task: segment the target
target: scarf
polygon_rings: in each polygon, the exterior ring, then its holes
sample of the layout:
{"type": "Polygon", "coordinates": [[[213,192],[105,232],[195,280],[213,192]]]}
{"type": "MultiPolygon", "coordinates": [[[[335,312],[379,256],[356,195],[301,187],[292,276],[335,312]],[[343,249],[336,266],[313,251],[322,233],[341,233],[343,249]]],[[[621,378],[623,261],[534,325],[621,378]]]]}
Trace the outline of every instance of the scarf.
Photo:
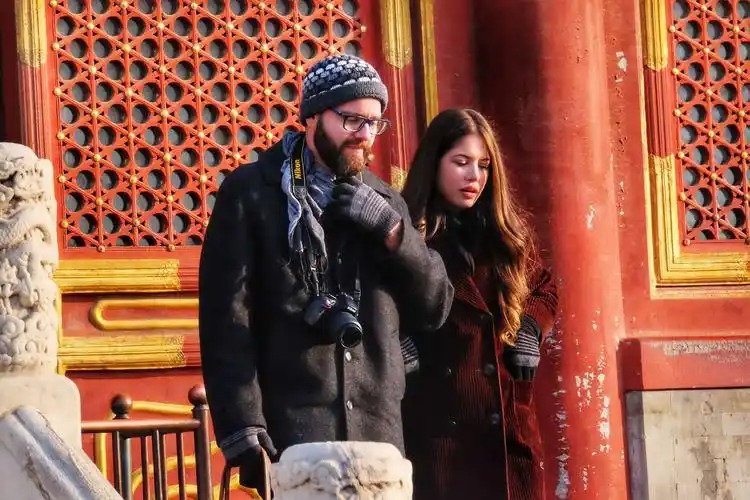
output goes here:
{"type": "Polygon", "coordinates": [[[319,257],[324,268],[327,264],[327,254],[323,229],[319,221],[322,212],[331,200],[333,185],[333,176],[328,169],[315,163],[312,153],[306,145],[303,152],[306,178],[306,199],[300,200],[295,197],[292,191],[291,164],[291,157],[298,140],[305,141],[303,133],[290,131],[285,133],[282,140],[283,151],[286,157],[281,167],[282,175],[282,190],[288,199],[287,210],[289,222],[288,231],[288,241],[290,249],[294,252],[301,253],[305,245],[309,245],[314,253],[319,257]],[[306,228],[309,241],[303,241],[304,235],[302,224],[306,228]]]}

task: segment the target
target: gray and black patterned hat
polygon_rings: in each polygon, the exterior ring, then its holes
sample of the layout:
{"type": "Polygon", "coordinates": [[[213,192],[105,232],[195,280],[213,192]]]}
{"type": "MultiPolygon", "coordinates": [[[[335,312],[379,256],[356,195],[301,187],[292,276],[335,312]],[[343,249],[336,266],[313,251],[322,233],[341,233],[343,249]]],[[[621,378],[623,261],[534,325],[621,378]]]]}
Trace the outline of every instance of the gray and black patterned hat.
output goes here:
{"type": "Polygon", "coordinates": [[[345,102],[363,98],[373,98],[379,100],[384,112],[388,103],[388,93],[377,72],[371,65],[362,59],[351,55],[342,54],[327,57],[313,65],[309,70],[303,81],[302,97],[300,109],[300,118],[303,122],[307,118],[345,102]]]}

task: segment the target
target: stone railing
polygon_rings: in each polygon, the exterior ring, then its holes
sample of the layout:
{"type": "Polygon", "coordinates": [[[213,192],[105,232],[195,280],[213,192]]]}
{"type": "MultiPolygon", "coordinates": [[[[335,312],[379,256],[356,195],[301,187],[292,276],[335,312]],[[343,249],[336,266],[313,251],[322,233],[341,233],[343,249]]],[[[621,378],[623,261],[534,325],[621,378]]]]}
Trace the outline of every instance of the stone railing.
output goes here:
{"type": "Polygon", "coordinates": [[[0,417],[0,483],[2,484],[0,497],[10,499],[41,499],[112,500],[122,500],[122,498],[91,461],[80,447],[66,443],[51,429],[46,419],[37,411],[25,405],[0,417]]]}
{"type": "Polygon", "coordinates": [[[369,500],[410,500],[412,496],[412,465],[408,460],[404,459],[398,449],[391,444],[370,442],[328,442],[296,445],[285,450],[277,464],[273,464],[271,471],[271,483],[275,498],[279,500],[344,500],[348,499],[369,500]]]}

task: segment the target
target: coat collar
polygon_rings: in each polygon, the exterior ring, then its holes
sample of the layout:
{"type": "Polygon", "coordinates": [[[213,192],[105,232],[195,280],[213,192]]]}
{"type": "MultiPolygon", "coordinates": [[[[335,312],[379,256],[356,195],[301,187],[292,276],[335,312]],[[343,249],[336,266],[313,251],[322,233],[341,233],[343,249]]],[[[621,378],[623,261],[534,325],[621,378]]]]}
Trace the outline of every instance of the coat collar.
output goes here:
{"type": "MultiPolygon", "coordinates": [[[[286,158],[283,152],[281,140],[259,156],[257,163],[262,170],[264,180],[271,185],[280,185],[282,177],[281,166],[286,158]]],[[[363,182],[384,197],[388,199],[392,198],[392,188],[373,173],[369,171],[365,171],[362,176],[363,182]]]]}
{"type": "Polygon", "coordinates": [[[483,312],[491,312],[467,266],[459,255],[455,247],[448,242],[445,238],[439,236],[430,246],[437,250],[445,262],[447,272],[454,287],[454,301],[459,301],[483,312]]]}
{"type": "Polygon", "coordinates": [[[464,272],[453,279],[454,291],[454,299],[467,304],[483,312],[490,313],[490,310],[474,280],[467,272],[464,272]]]}

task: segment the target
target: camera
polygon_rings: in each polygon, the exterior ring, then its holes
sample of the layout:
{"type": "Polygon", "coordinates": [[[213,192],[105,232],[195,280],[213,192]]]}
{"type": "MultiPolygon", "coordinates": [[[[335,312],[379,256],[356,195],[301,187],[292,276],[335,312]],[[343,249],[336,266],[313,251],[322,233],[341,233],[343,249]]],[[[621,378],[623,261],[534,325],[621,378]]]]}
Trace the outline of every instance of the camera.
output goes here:
{"type": "Polygon", "coordinates": [[[316,296],[309,303],[304,312],[304,321],[310,326],[318,328],[329,343],[337,342],[345,348],[353,348],[361,342],[363,335],[362,327],[357,318],[358,310],[357,303],[351,295],[344,293],[335,296],[327,292],[316,296]]]}

